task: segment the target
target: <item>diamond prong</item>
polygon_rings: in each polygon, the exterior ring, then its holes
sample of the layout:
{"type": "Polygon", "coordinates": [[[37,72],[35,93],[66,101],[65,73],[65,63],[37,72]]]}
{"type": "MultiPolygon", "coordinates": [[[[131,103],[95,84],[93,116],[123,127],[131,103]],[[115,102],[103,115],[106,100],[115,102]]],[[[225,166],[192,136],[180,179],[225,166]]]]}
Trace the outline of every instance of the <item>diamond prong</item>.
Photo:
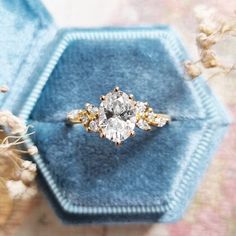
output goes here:
{"type": "Polygon", "coordinates": [[[115,92],[118,92],[120,89],[117,85],[114,89],[115,92]]]}
{"type": "Polygon", "coordinates": [[[131,131],[130,134],[131,137],[134,137],[135,135],[135,131],[131,131]]]}
{"type": "Polygon", "coordinates": [[[115,144],[117,147],[121,146],[122,142],[115,142],[115,144]]]}
{"type": "Polygon", "coordinates": [[[87,132],[91,132],[92,131],[90,127],[87,127],[86,130],[87,132]]]}
{"type": "Polygon", "coordinates": [[[86,103],[85,106],[86,110],[91,104],[90,103],[86,103]]]}
{"type": "Polygon", "coordinates": [[[131,94],[129,95],[129,99],[134,100],[134,96],[135,95],[131,94]]]}
{"type": "Polygon", "coordinates": [[[100,99],[102,101],[106,100],[105,99],[105,96],[101,96],[100,99]]]}

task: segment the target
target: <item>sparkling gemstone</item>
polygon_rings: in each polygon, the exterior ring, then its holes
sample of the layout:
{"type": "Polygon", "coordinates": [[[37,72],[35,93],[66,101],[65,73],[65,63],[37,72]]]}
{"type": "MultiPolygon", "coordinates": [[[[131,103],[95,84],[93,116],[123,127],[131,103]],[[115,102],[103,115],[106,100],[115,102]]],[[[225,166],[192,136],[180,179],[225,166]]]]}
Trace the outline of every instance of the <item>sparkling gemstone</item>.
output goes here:
{"type": "Polygon", "coordinates": [[[80,110],[72,110],[72,111],[68,113],[67,117],[70,119],[76,119],[78,116],[80,110]]]}
{"type": "Polygon", "coordinates": [[[89,119],[87,115],[85,114],[84,114],[80,116],[80,118],[83,124],[87,124],[89,121],[89,119]]]}
{"type": "Polygon", "coordinates": [[[99,109],[99,126],[106,138],[114,142],[118,142],[119,143],[123,141],[128,138],[134,129],[136,121],[135,102],[125,93],[121,91],[113,91],[104,96],[104,100],[101,103],[99,109]]]}
{"type": "Polygon", "coordinates": [[[155,122],[157,123],[158,127],[162,127],[168,122],[166,120],[161,117],[157,117],[156,119],[155,117],[155,122]]]}
{"type": "Polygon", "coordinates": [[[150,130],[151,128],[151,127],[146,120],[141,119],[135,124],[141,129],[146,130],[150,130]]]}
{"type": "Polygon", "coordinates": [[[94,132],[98,132],[99,129],[98,122],[97,120],[92,120],[91,122],[90,120],[89,126],[90,130],[94,132]]]}
{"type": "Polygon", "coordinates": [[[136,104],[136,112],[141,113],[141,114],[145,112],[147,108],[147,104],[143,102],[139,102],[139,100],[136,104]]]}
{"type": "Polygon", "coordinates": [[[155,115],[153,112],[150,112],[148,115],[148,119],[151,121],[155,121],[156,116],[155,115]]]}
{"type": "Polygon", "coordinates": [[[90,113],[98,113],[98,108],[91,104],[87,103],[85,106],[86,110],[90,113]]]}

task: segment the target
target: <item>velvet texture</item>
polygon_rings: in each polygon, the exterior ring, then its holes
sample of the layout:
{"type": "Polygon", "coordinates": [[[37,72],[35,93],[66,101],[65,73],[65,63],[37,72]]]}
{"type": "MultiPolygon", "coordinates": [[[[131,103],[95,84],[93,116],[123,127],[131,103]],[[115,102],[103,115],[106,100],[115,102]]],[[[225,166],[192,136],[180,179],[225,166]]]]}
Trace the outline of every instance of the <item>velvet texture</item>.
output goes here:
{"type": "Polygon", "coordinates": [[[184,50],[174,32],[167,27],[154,27],[144,28],[73,30],[58,31],[49,15],[37,0],[18,0],[14,1],[0,0],[1,25],[0,30],[1,38],[0,42],[1,50],[0,61],[2,66],[0,69],[1,83],[6,83],[12,88],[6,97],[0,96],[1,109],[10,109],[16,114],[27,120],[29,124],[34,125],[35,133],[32,137],[34,143],[38,146],[39,154],[34,156],[40,173],[39,180],[49,199],[61,219],[67,223],[162,222],[171,222],[180,218],[190,201],[214,151],[219,143],[228,124],[228,118],[221,106],[202,79],[191,82],[185,80],[182,64],[186,57],[184,50]],[[100,96],[110,91],[117,85],[126,92],[134,94],[136,100],[147,101],[158,112],[168,113],[173,119],[171,124],[160,129],[155,127],[151,132],[137,130],[136,137],[128,139],[119,149],[107,140],[101,140],[96,133],[87,134],[81,126],[65,126],[64,120],[67,112],[75,108],[83,107],[86,101],[98,105],[100,96]]]}
{"type": "Polygon", "coordinates": [[[6,97],[0,94],[0,106],[4,109],[10,109],[15,113],[19,113],[22,105],[25,99],[32,89],[31,85],[34,84],[35,77],[38,77],[42,70],[43,65],[39,66],[43,61],[41,58],[44,53],[45,48],[54,37],[56,32],[56,28],[51,18],[38,0],[16,0],[12,1],[4,0],[0,0],[0,46],[1,50],[0,57],[0,85],[7,84],[10,89],[6,97]]]}
{"type": "MultiPolygon", "coordinates": [[[[224,116],[220,115],[221,110],[202,78],[195,83],[184,80],[180,61],[176,61],[174,48],[169,48],[163,43],[162,38],[143,37],[143,33],[136,37],[125,37],[136,29],[116,30],[124,35],[117,40],[114,35],[108,38],[91,40],[85,39],[72,40],[63,52],[47,81],[39,98],[31,114],[29,123],[34,125],[36,132],[33,140],[39,149],[40,161],[47,170],[46,178],[52,181],[51,187],[59,200],[57,207],[64,221],[76,223],[88,222],[113,222],[146,221],[150,222],[163,221],[172,221],[179,218],[186,207],[196,187],[198,181],[207,164],[213,150],[224,132],[227,121],[224,116]],[[99,97],[112,89],[118,84],[123,91],[134,94],[136,99],[142,101],[148,101],[157,112],[170,114],[173,120],[171,124],[160,129],[155,127],[152,132],[148,132],[137,130],[137,136],[129,139],[119,149],[107,140],[100,139],[98,135],[94,133],[89,134],[80,126],[67,126],[64,121],[67,112],[73,109],[83,107],[87,101],[99,106],[99,97]],[[202,139],[206,139],[204,153],[195,157],[202,139]],[[191,173],[191,179],[183,179],[191,173]],[[196,158],[202,158],[199,164],[196,158]],[[217,130],[212,133],[217,125],[217,130]]],[[[147,29],[147,32],[161,32],[174,36],[174,33],[167,28],[147,29]]],[[[96,33],[101,35],[113,31],[104,29],[96,33]]],[[[51,192],[51,197],[56,205],[55,197],[51,192]]],[[[182,47],[176,41],[175,47],[182,47]]]]}

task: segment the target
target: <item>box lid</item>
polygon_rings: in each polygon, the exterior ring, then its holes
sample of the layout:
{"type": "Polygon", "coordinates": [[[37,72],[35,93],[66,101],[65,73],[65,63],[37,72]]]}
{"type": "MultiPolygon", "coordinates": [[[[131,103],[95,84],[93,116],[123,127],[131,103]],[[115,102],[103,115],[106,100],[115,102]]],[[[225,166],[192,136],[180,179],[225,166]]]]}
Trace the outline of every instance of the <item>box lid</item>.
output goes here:
{"type": "Polygon", "coordinates": [[[34,80],[41,71],[43,67],[43,62],[42,57],[46,57],[45,51],[56,33],[56,27],[52,19],[40,1],[32,0],[16,0],[16,1],[0,0],[0,16],[1,14],[0,23],[0,36],[1,34],[0,43],[1,50],[0,59],[0,79],[1,85],[5,84],[10,88],[9,93],[0,96],[0,106],[4,109],[9,109],[16,113],[19,111],[19,105],[31,89],[32,80],[34,80]]]}

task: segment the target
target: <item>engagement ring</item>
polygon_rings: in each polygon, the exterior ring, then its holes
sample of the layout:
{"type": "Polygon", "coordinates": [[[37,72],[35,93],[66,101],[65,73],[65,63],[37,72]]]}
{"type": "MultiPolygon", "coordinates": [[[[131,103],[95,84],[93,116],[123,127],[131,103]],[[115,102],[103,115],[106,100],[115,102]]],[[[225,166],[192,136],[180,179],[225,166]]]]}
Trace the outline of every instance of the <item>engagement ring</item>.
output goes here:
{"type": "Polygon", "coordinates": [[[83,125],[86,130],[90,132],[96,132],[100,134],[100,137],[106,138],[119,145],[125,140],[130,137],[135,135],[135,127],[139,128],[146,131],[151,130],[151,126],[162,127],[168,123],[171,119],[169,115],[155,113],[148,103],[144,102],[136,101],[135,100],[133,95],[128,95],[119,89],[117,86],[115,89],[104,96],[100,98],[101,102],[99,108],[89,103],[85,104],[85,109],[73,110],[67,114],[67,122],[70,124],[79,124],[83,125]]]}

